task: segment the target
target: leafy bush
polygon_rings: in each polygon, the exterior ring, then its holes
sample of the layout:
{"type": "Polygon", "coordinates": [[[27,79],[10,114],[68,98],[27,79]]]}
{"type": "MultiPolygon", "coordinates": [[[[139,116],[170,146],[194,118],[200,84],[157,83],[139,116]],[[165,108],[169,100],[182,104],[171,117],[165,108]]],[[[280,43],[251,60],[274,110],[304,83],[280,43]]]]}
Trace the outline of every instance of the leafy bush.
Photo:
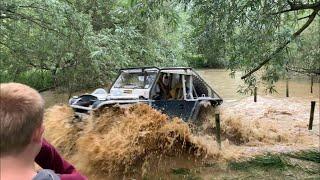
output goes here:
{"type": "Polygon", "coordinates": [[[10,74],[8,71],[2,71],[0,75],[1,75],[1,83],[10,82],[16,82],[25,84],[30,86],[38,90],[45,89],[43,88],[48,88],[53,86],[53,80],[51,75],[50,72],[46,71],[38,70],[30,70],[17,74],[14,77],[11,72],[10,74]]]}

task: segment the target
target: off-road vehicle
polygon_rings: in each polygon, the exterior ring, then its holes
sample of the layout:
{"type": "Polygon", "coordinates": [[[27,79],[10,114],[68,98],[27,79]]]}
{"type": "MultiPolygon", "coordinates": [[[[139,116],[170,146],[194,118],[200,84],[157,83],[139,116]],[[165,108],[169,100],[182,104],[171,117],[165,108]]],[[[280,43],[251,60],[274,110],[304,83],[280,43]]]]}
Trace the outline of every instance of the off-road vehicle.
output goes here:
{"type": "Polygon", "coordinates": [[[84,113],[90,113],[90,111],[99,109],[115,105],[131,104],[138,103],[145,103],[165,113],[171,117],[179,117],[186,121],[190,120],[195,121],[198,116],[200,108],[207,105],[216,106],[220,105],[223,101],[221,97],[191,68],[187,67],[174,67],[168,68],[146,67],[140,67],[138,68],[132,68],[120,69],[118,76],[108,91],[102,88],[97,89],[92,93],[79,96],[75,96],[69,100],[69,105],[73,108],[77,115],[80,115],[84,113]]]}

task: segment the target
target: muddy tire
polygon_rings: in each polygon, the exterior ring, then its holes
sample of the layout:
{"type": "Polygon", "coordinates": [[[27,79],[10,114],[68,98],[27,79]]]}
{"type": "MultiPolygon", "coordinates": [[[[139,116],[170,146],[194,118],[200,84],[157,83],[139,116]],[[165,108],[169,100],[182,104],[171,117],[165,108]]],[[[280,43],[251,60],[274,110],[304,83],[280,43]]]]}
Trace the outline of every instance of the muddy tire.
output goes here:
{"type": "Polygon", "coordinates": [[[208,89],[206,85],[202,79],[195,75],[193,75],[193,85],[197,94],[199,97],[203,95],[201,94],[205,94],[205,96],[208,96],[208,89]]]}

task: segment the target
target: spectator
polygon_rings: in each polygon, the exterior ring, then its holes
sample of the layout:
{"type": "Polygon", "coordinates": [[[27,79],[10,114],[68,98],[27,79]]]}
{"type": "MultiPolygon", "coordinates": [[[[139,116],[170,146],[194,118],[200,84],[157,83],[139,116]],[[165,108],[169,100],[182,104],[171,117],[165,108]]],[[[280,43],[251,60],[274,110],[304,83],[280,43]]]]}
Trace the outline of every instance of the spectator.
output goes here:
{"type": "Polygon", "coordinates": [[[43,123],[44,107],[44,101],[37,91],[25,85],[16,83],[6,83],[0,85],[0,158],[1,167],[0,171],[1,179],[11,180],[20,179],[48,180],[65,179],[75,180],[78,179],[87,179],[77,172],[74,167],[64,160],[62,159],[53,146],[46,142],[43,138],[44,127],[43,123]],[[36,161],[43,169],[38,172],[35,171],[34,163],[36,161]]]}

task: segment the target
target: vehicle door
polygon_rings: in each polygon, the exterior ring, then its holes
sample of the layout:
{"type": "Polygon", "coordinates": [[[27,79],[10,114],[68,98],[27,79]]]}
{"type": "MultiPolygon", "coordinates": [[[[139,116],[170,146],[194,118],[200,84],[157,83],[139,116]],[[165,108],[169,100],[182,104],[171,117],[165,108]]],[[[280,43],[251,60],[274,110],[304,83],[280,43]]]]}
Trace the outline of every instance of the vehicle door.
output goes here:
{"type": "Polygon", "coordinates": [[[174,73],[170,74],[168,79],[169,83],[168,85],[169,91],[165,92],[166,91],[162,86],[166,84],[165,81],[166,80],[163,75],[160,75],[157,86],[160,96],[161,97],[154,98],[154,100],[152,104],[153,107],[165,113],[172,118],[175,117],[179,117],[186,121],[190,118],[194,109],[195,103],[195,101],[192,101],[192,92],[191,94],[191,98],[188,94],[188,91],[192,89],[189,85],[191,78],[186,76],[182,74],[172,74],[174,73]]]}

